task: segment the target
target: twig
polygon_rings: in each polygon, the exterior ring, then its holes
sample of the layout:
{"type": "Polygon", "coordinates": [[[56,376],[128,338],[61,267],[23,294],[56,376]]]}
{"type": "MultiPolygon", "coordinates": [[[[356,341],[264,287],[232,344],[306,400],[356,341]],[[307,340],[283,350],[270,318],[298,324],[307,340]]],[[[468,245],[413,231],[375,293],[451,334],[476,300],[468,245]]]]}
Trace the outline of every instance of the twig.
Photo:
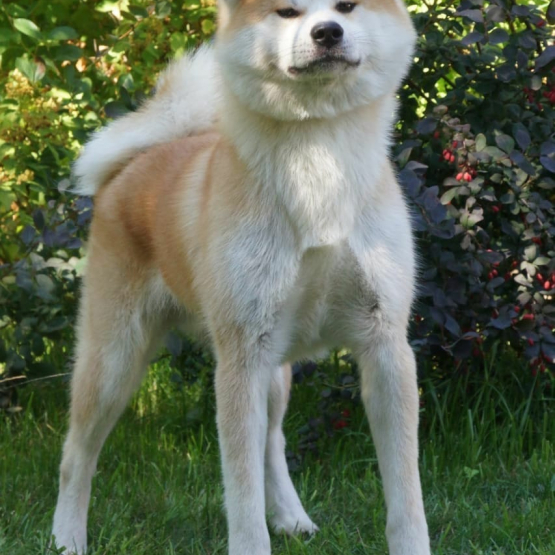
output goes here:
{"type": "MultiPolygon", "coordinates": [[[[30,383],[41,381],[49,379],[62,377],[69,376],[72,372],[67,372],[65,373],[61,373],[53,375],[46,376],[25,381],[23,385],[26,385],[30,383]]],[[[25,376],[14,376],[16,377],[6,378],[0,381],[0,385],[6,382],[25,379],[25,376]]],[[[15,387],[15,385],[6,387],[9,389],[15,387]]]]}
{"type": "Polygon", "coordinates": [[[0,380],[0,385],[6,382],[18,380],[25,379],[26,377],[22,375],[23,376],[15,376],[7,378],[0,380]]]}

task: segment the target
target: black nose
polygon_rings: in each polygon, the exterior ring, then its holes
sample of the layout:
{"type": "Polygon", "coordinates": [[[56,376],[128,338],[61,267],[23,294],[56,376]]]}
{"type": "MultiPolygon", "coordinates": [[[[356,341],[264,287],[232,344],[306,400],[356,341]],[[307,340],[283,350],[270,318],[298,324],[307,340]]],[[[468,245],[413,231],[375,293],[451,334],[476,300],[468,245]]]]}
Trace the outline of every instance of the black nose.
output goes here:
{"type": "Polygon", "coordinates": [[[341,42],[344,32],[343,28],[336,22],[329,21],[327,22],[323,22],[315,25],[311,31],[311,37],[313,38],[314,42],[321,46],[328,48],[332,48],[341,42]]]}

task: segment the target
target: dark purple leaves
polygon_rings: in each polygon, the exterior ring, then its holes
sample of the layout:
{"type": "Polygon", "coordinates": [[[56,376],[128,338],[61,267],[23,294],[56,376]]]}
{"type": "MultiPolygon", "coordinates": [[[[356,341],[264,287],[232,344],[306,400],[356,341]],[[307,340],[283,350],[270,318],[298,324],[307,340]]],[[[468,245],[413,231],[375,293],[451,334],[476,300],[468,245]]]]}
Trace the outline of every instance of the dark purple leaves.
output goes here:
{"type": "Polygon", "coordinates": [[[471,32],[462,39],[461,42],[464,46],[469,46],[476,43],[484,41],[484,37],[483,33],[482,33],[474,31],[472,32],[471,32]]]}
{"type": "Polygon", "coordinates": [[[531,176],[536,175],[536,171],[534,167],[530,162],[521,152],[515,150],[510,154],[510,159],[521,169],[527,174],[531,176]]]}
{"type": "Polygon", "coordinates": [[[546,15],[547,22],[553,25],[555,24],[555,0],[551,0],[551,1],[548,7],[546,15]]]}
{"type": "Polygon", "coordinates": [[[542,166],[550,172],[555,174],[555,157],[554,155],[551,155],[547,156],[541,156],[540,159],[542,166]]]}
{"type": "Polygon", "coordinates": [[[509,34],[505,30],[500,28],[495,28],[489,35],[489,42],[492,44],[497,44],[504,43],[509,41],[509,34]]]}
{"type": "Polygon", "coordinates": [[[551,63],[555,58],[555,45],[547,46],[540,56],[536,60],[535,65],[535,69],[538,70],[551,63]]]}
{"type": "Polygon", "coordinates": [[[468,9],[457,12],[457,15],[467,18],[474,22],[479,23],[483,23],[484,19],[482,11],[477,9],[468,9]]]}
{"type": "Polygon", "coordinates": [[[417,131],[421,134],[425,135],[433,133],[437,127],[437,119],[432,117],[428,117],[418,122],[417,127],[417,131]]]}
{"type": "Polygon", "coordinates": [[[531,138],[527,128],[520,122],[516,122],[512,127],[513,135],[522,151],[526,151],[529,146],[530,146],[531,142],[531,138]]]}

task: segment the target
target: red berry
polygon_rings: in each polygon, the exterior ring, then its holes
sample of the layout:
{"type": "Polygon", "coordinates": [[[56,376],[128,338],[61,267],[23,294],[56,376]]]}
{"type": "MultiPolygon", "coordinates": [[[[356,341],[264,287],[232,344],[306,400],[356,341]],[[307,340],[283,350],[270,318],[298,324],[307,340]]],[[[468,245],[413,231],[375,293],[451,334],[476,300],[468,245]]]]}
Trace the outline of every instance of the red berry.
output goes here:
{"type": "Polygon", "coordinates": [[[529,345],[532,346],[534,346],[535,343],[533,339],[532,338],[528,338],[528,340],[527,340],[529,345]]]}
{"type": "Polygon", "coordinates": [[[494,276],[493,272],[489,272],[488,275],[488,279],[491,281],[494,277],[494,276]]]}
{"type": "Polygon", "coordinates": [[[544,278],[541,273],[538,273],[536,276],[537,280],[541,282],[544,281],[544,278]]]}
{"type": "Polygon", "coordinates": [[[544,284],[544,288],[547,292],[548,291],[551,289],[552,285],[550,281],[546,281],[544,284]]]}
{"type": "Polygon", "coordinates": [[[452,143],[452,147],[455,148],[459,147],[458,146],[458,141],[453,141],[452,143]]]}
{"type": "Polygon", "coordinates": [[[463,176],[463,179],[468,182],[472,181],[472,177],[470,173],[469,172],[465,172],[463,176]]]}
{"type": "Polygon", "coordinates": [[[337,421],[333,424],[334,429],[339,430],[344,428],[348,426],[348,424],[345,420],[341,419],[337,421]]]}
{"type": "Polygon", "coordinates": [[[349,409],[344,409],[346,410],[343,410],[341,414],[342,414],[343,417],[348,418],[351,416],[351,413],[349,409]]]}
{"type": "Polygon", "coordinates": [[[541,28],[545,26],[546,24],[545,20],[541,20],[536,23],[536,27],[541,28]]]}
{"type": "Polygon", "coordinates": [[[532,240],[532,242],[540,246],[541,246],[542,242],[541,238],[537,237],[533,237],[532,240]]]}
{"type": "Polygon", "coordinates": [[[498,270],[495,269],[491,272],[495,278],[496,277],[498,276],[498,270]]]}
{"type": "Polygon", "coordinates": [[[516,305],[514,308],[514,310],[517,314],[520,313],[521,309],[520,306],[516,305]]]}
{"type": "Polygon", "coordinates": [[[440,131],[438,130],[436,130],[433,135],[435,139],[439,139],[440,137],[440,131]]]}
{"type": "Polygon", "coordinates": [[[455,155],[452,153],[451,153],[449,162],[450,161],[452,163],[454,163],[456,158],[455,159],[455,155]]]}
{"type": "Polygon", "coordinates": [[[500,207],[495,205],[492,208],[493,212],[495,213],[499,213],[500,211],[500,207]]]}
{"type": "Polygon", "coordinates": [[[522,320],[529,320],[531,321],[535,319],[535,315],[530,313],[526,313],[528,314],[524,314],[522,318],[524,319],[522,320]]]}

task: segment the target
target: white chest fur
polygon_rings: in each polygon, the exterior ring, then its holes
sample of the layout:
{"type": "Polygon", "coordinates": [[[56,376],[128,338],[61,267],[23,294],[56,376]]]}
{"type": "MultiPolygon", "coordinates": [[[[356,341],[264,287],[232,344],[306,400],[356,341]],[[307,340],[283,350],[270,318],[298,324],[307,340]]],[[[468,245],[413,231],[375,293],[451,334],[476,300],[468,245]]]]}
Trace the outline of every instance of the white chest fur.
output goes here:
{"type": "Polygon", "coordinates": [[[372,199],[374,186],[387,159],[390,127],[395,107],[394,98],[385,97],[374,104],[330,119],[283,122],[270,119],[245,109],[237,103],[234,110],[223,118],[223,130],[231,138],[243,161],[255,175],[260,185],[262,202],[276,204],[275,209],[283,209],[296,232],[302,249],[337,244],[349,236],[359,213],[372,199]]]}

